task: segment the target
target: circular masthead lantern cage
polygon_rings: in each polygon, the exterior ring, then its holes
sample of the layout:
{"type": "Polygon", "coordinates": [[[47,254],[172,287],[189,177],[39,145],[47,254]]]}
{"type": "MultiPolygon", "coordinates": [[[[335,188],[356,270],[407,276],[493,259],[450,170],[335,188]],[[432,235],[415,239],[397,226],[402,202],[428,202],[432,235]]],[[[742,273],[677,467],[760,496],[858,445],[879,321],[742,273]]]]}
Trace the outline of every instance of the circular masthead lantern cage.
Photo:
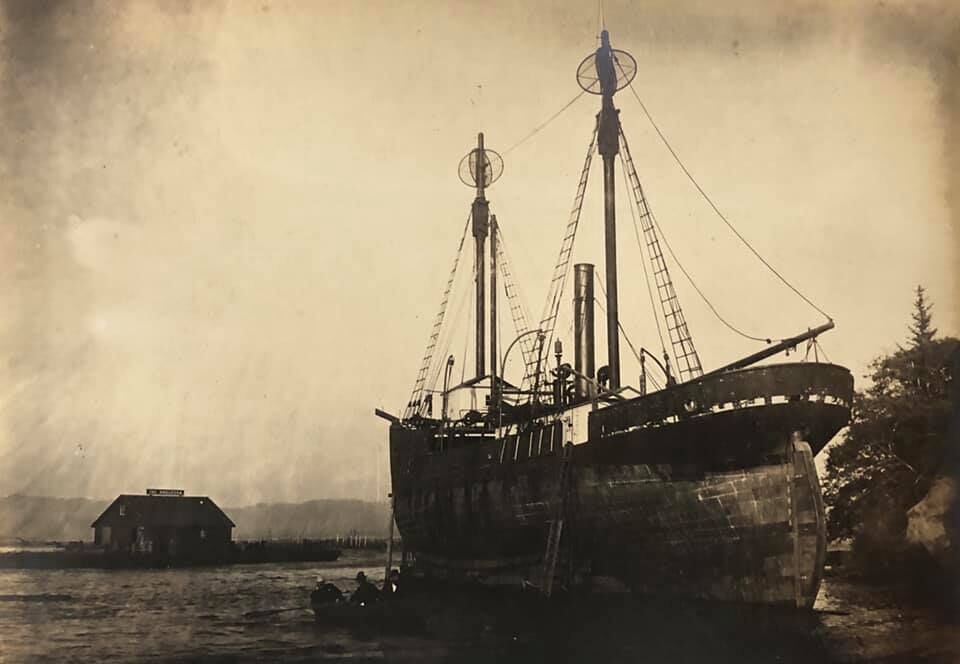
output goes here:
{"type": "Polygon", "coordinates": [[[480,174],[482,173],[482,183],[485,188],[497,180],[502,175],[504,166],[502,157],[494,150],[475,148],[461,160],[459,167],[459,176],[462,182],[468,186],[473,187],[480,186],[481,181],[480,174]]]}
{"type": "MultiPolygon", "coordinates": [[[[631,83],[637,72],[637,63],[633,56],[624,51],[616,49],[610,49],[616,75],[616,91],[621,90],[631,83]]],[[[587,56],[579,65],[577,71],[577,82],[585,92],[598,95],[602,94],[600,79],[596,65],[596,53],[587,56]]]]}

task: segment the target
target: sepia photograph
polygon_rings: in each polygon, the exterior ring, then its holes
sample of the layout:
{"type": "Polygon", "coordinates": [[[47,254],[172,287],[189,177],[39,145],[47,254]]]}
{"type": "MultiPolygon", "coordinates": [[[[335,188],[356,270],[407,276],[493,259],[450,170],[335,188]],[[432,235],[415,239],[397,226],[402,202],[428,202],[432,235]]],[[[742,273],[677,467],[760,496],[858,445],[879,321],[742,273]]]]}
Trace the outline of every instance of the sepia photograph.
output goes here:
{"type": "Polygon", "coordinates": [[[0,0],[0,662],[521,662],[952,663],[960,661],[960,5],[950,0],[398,0],[0,0]]]}

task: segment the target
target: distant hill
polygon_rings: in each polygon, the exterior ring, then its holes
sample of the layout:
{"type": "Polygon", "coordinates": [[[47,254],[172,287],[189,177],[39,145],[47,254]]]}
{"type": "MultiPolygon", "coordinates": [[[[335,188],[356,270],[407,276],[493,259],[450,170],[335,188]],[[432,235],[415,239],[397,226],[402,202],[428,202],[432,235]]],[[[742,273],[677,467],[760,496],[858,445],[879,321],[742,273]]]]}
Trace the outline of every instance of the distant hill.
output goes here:
{"type": "MultiPolygon", "coordinates": [[[[353,534],[386,537],[388,513],[388,505],[358,500],[339,500],[314,500],[301,503],[262,503],[250,506],[233,508],[220,505],[237,526],[234,532],[234,539],[287,538],[317,538],[353,534]]],[[[57,541],[93,540],[90,525],[111,502],[84,498],[59,498],[13,495],[0,498],[0,540],[57,541]]]]}

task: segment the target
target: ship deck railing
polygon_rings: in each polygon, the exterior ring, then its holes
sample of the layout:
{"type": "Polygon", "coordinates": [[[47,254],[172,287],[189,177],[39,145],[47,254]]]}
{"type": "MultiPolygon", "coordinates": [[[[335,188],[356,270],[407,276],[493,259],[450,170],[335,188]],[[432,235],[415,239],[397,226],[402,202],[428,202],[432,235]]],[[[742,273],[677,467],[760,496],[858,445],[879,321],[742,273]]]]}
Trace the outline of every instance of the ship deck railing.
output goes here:
{"type": "Polygon", "coordinates": [[[762,407],[800,401],[827,404],[849,409],[852,401],[853,377],[847,369],[837,365],[822,363],[792,363],[761,366],[710,375],[683,383],[593,412],[590,416],[591,438],[604,437],[640,428],[656,427],[739,409],[762,407]]]}

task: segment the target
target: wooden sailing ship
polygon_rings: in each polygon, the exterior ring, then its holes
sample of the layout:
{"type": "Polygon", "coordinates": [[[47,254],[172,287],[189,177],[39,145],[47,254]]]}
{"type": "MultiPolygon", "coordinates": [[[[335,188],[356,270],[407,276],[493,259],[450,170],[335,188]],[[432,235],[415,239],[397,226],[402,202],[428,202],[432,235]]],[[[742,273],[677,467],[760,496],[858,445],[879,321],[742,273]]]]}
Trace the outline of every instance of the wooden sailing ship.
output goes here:
{"type": "Polygon", "coordinates": [[[477,190],[467,225],[474,239],[476,368],[474,378],[450,386],[453,360],[433,361],[460,255],[459,251],[411,398],[402,417],[376,412],[390,421],[390,455],[395,516],[410,562],[422,573],[438,577],[496,582],[528,582],[550,595],[559,579],[565,586],[601,576],[615,578],[637,593],[810,608],[818,592],[825,556],[825,516],[813,457],[848,422],[854,381],[848,369],[832,364],[808,361],[754,366],[757,362],[806,342],[834,326],[831,322],[704,374],[661,251],[656,221],[651,214],[614,105],[615,93],[630,83],[637,66],[631,55],[611,47],[605,30],[599,48],[581,63],[577,78],[585,91],[600,95],[602,102],[539,327],[530,328],[517,301],[496,218],[490,212],[485,190],[502,172],[501,158],[480,140],[461,165],[461,178],[477,190]],[[642,369],[638,386],[623,386],[620,372],[615,191],[615,165],[618,155],[626,172],[669,339],[662,361],[644,349],[638,356],[642,369]],[[555,331],[592,159],[597,150],[603,159],[607,365],[595,368],[593,265],[577,264],[573,271],[574,365],[565,364],[555,331]],[[497,311],[498,277],[502,278],[518,334],[499,362],[497,311]],[[526,367],[518,388],[503,379],[506,356],[518,344],[526,367]],[[665,386],[649,391],[647,361],[656,364],[665,386]]]}

